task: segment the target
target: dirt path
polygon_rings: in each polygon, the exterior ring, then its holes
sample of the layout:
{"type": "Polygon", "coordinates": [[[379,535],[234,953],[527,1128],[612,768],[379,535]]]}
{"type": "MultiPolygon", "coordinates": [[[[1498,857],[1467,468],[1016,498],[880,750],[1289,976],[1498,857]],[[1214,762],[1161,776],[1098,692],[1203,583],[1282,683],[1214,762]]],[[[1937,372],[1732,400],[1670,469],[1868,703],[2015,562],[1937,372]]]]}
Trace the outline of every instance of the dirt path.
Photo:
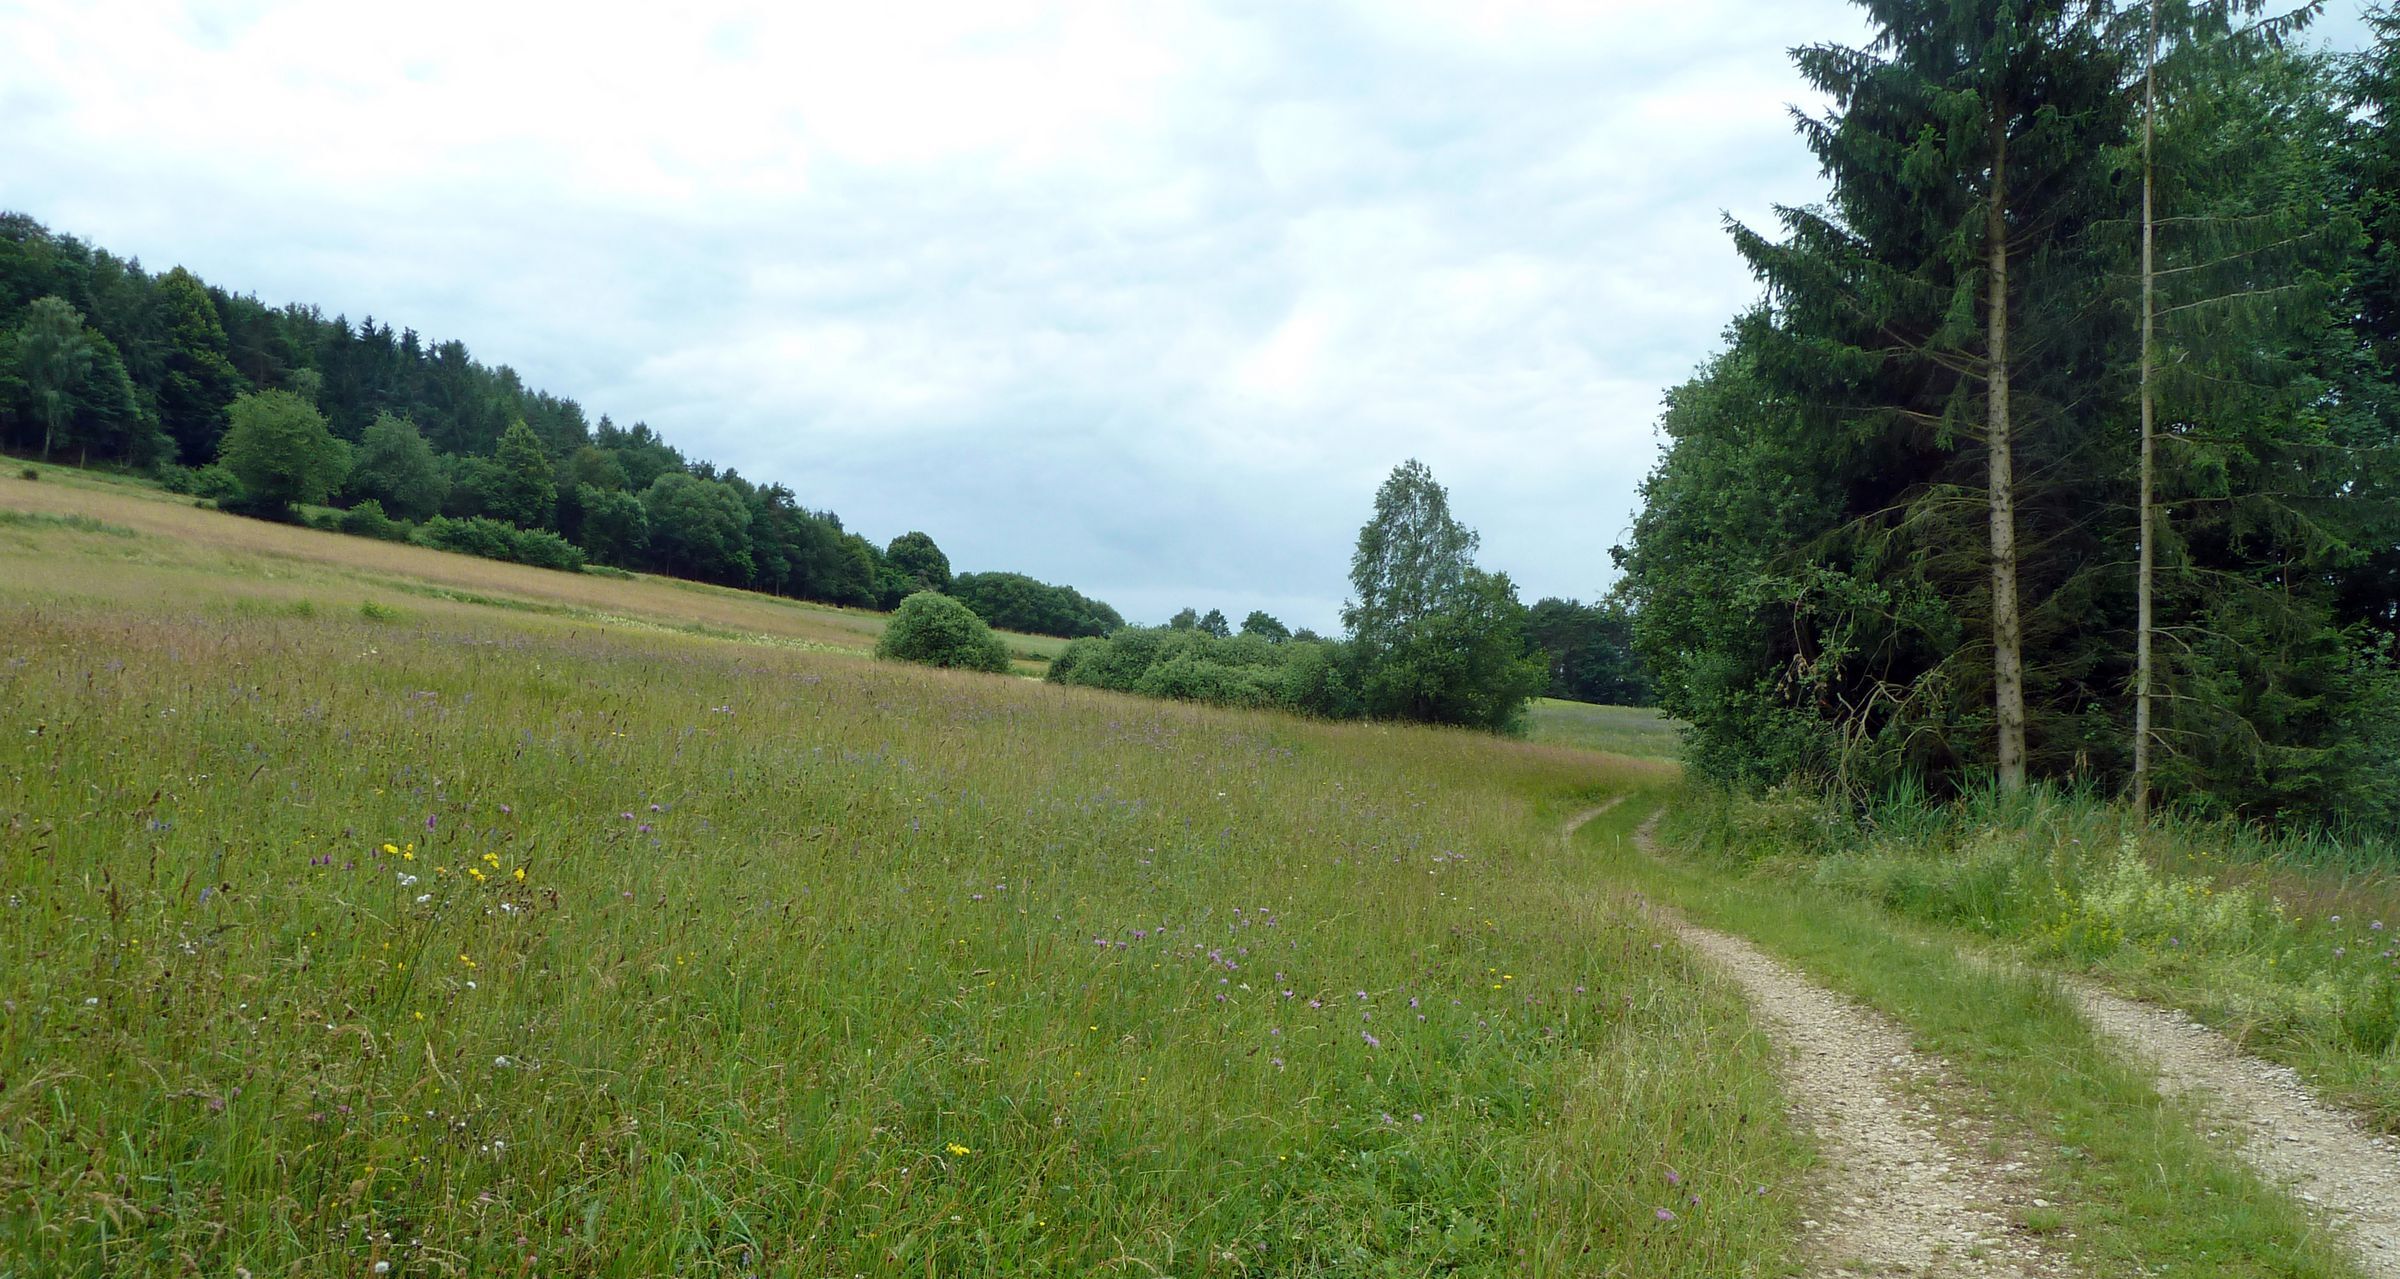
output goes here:
{"type": "Polygon", "coordinates": [[[2089,1020],[2102,1032],[2156,1064],[2162,1093],[2191,1097],[2211,1122],[2240,1138],[2240,1153],[2268,1180],[2285,1185],[2344,1232],[2363,1271],[2380,1279],[2400,1279],[2400,1142],[2368,1132],[2343,1111],[2319,1102],[2289,1069],[2244,1054],[2229,1041],[2183,1013],[2133,1001],[2079,980],[2064,983],[2089,1020]]]}
{"type": "MultiPolygon", "coordinates": [[[[2020,1279],[2064,1273],[2062,1267],[2002,1211],[2044,1208],[2018,1165],[1985,1158],[1986,1134],[1955,1108],[1940,1114],[1939,1098],[1948,1085],[1939,1062],[1914,1051],[1904,1033],[1886,1019],[1801,977],[1745,940],[1691,924],[1655,903],[1651,908],[1691,948],[1707,957],[1740,985],[1789,1063],[1784,1082],[1796,1114],[1816,1132],[1822,1147],[1825,1219],[1807,1221],[1820,1272],[2020,1279]]],[[[1613,803],[1568,821],[1566,835],[1609,809],[1613,803]]],[[[1635,836],[1647,851],[1655,816],[1635,836]]]]}

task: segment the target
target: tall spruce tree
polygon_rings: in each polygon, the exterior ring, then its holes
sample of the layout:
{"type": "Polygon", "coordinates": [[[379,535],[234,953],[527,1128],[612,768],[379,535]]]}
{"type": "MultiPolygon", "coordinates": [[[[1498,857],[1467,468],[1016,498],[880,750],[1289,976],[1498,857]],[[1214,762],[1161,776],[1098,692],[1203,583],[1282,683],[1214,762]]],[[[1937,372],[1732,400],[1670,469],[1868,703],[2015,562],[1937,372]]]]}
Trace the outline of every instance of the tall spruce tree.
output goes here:
{"type": "Polygon", "coordinates": [[[2082,749],[2075,721],[2100,664],[2088,653],[2030,670],[2024,656],[2073,624],[2056,605],[2082,588],[2096,480],[2105,474],[2080,431],[2092,397],[2114,378],[2103,334],[2109,304],[2096,225],[2122,214],[2116,161],[2130,125],[2114,6],[2105,0],[1993,0],[1937,4],[1865,0],[1877,37],[1865,48],[1817,45],[1795,55],[1805,78],[1834,101],[1828,115],[1799,121],[1833,188],[1825,207],[1781,210],[1785,234],[1778,242],[1736,224],[1736,243],[1768,286],[1773,319],[1761,328],[1758,373],[1826,439],[1824,463],[1844,478],[1846,517],[1814,548],[1822,563],[1874,586],[1855,606],[1884,610],[1896,643],[1924,660],[1871,670],[1839,651],[1830,670],[1811,658],[1807,679],[1839,708],[1856,748],[1871,739],[1922,761],[1987,763],[2005,789],[2023,785],[2029,771],[2066,771],[2082,749]],[[1890,593],[1938,600],[1939,620],[1909,619],[1890,593]],[[1954,627],[1983,640],[1955,644],[1954,627]]]}

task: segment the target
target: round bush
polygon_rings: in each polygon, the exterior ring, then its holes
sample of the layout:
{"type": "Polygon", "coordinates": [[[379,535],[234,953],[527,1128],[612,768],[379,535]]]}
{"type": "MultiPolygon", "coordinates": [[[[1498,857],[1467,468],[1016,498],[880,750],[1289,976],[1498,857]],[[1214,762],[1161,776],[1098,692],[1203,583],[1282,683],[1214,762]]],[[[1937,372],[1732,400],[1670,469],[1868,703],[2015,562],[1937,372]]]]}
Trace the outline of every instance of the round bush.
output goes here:
{"type": "Polygon", "coordinates": [[[949,597],[928,591],[910,595],[898,606],[874,650],[877,657],[937,666],[1000,673],[1009,670],[1007,650],[988,625],[965,605],[949,597]]]}

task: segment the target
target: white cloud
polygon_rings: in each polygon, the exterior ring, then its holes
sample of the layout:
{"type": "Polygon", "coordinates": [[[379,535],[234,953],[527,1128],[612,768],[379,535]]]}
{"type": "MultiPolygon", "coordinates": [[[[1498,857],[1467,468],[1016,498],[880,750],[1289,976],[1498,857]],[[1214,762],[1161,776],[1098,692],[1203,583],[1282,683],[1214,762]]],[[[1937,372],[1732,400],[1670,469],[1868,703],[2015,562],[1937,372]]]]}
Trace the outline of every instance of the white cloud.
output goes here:
{"type": "Polygon", "coordinates": [[[1855,38],[1857,10],[1839,0],[1693,0],[1669,7],[1598,0],[1351,0],[1312,6],[1237,0],[969,0],[896,4],[537,5],[451,0],[392,6],[21,0],[0,4],[0,203],[158,267],[184,262],[217,284],[462,339],[482,358],[624,422],[645,418],[696,455],[783,482],[877,538],[923,527],[964,567],[1018,569],[1092,590],[1143,617],[1186,603],[1333,627],[1353,536],[1385,471],[1411,454],[1430,463],[1499,566],[1534,594],[1597,592],[1652,454],[1657,398],[1713,349],[1724,321],[1756,292],[1717,224],[1724,210],[1757,223],[1821,185],[1783,110],[1805,94],[1784,52],[1796,42],[1855,38]]]}

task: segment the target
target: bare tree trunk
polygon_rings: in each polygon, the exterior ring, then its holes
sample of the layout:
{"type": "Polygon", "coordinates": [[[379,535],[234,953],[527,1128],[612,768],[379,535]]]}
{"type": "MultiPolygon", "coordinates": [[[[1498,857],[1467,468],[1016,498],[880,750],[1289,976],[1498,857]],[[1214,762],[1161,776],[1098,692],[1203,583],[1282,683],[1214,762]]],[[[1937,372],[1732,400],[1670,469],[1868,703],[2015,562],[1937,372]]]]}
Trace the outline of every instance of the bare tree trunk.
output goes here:
{"type": "Polygon", "coordinates": [[[2154,217],[2155,66],[2158,52],[2158,18],[2155,0],[2150,6],[2143,132],[2143,196],[2140,373],[2139,560],[2137,574],[2137,653],[2132,800],[2137,821],[2148,817],[2151,786],[2154,595],[2154,515],[2155,452],[2154,321],[2155,310],[2154,217]]]}
{"type": "Polygon", "coordinates": [[[1992,610],[1998,783],[2005,793],[2023,789],[2026,778],[2026,720],[2017,575],[2010,390],[2006,156],[2006,115],[1997,103],[1992,113],[1992,169],[1987,211],[1987,337],[1989,368],[1987,380],[1987,439],[1992,587],[1992,610]]]}

